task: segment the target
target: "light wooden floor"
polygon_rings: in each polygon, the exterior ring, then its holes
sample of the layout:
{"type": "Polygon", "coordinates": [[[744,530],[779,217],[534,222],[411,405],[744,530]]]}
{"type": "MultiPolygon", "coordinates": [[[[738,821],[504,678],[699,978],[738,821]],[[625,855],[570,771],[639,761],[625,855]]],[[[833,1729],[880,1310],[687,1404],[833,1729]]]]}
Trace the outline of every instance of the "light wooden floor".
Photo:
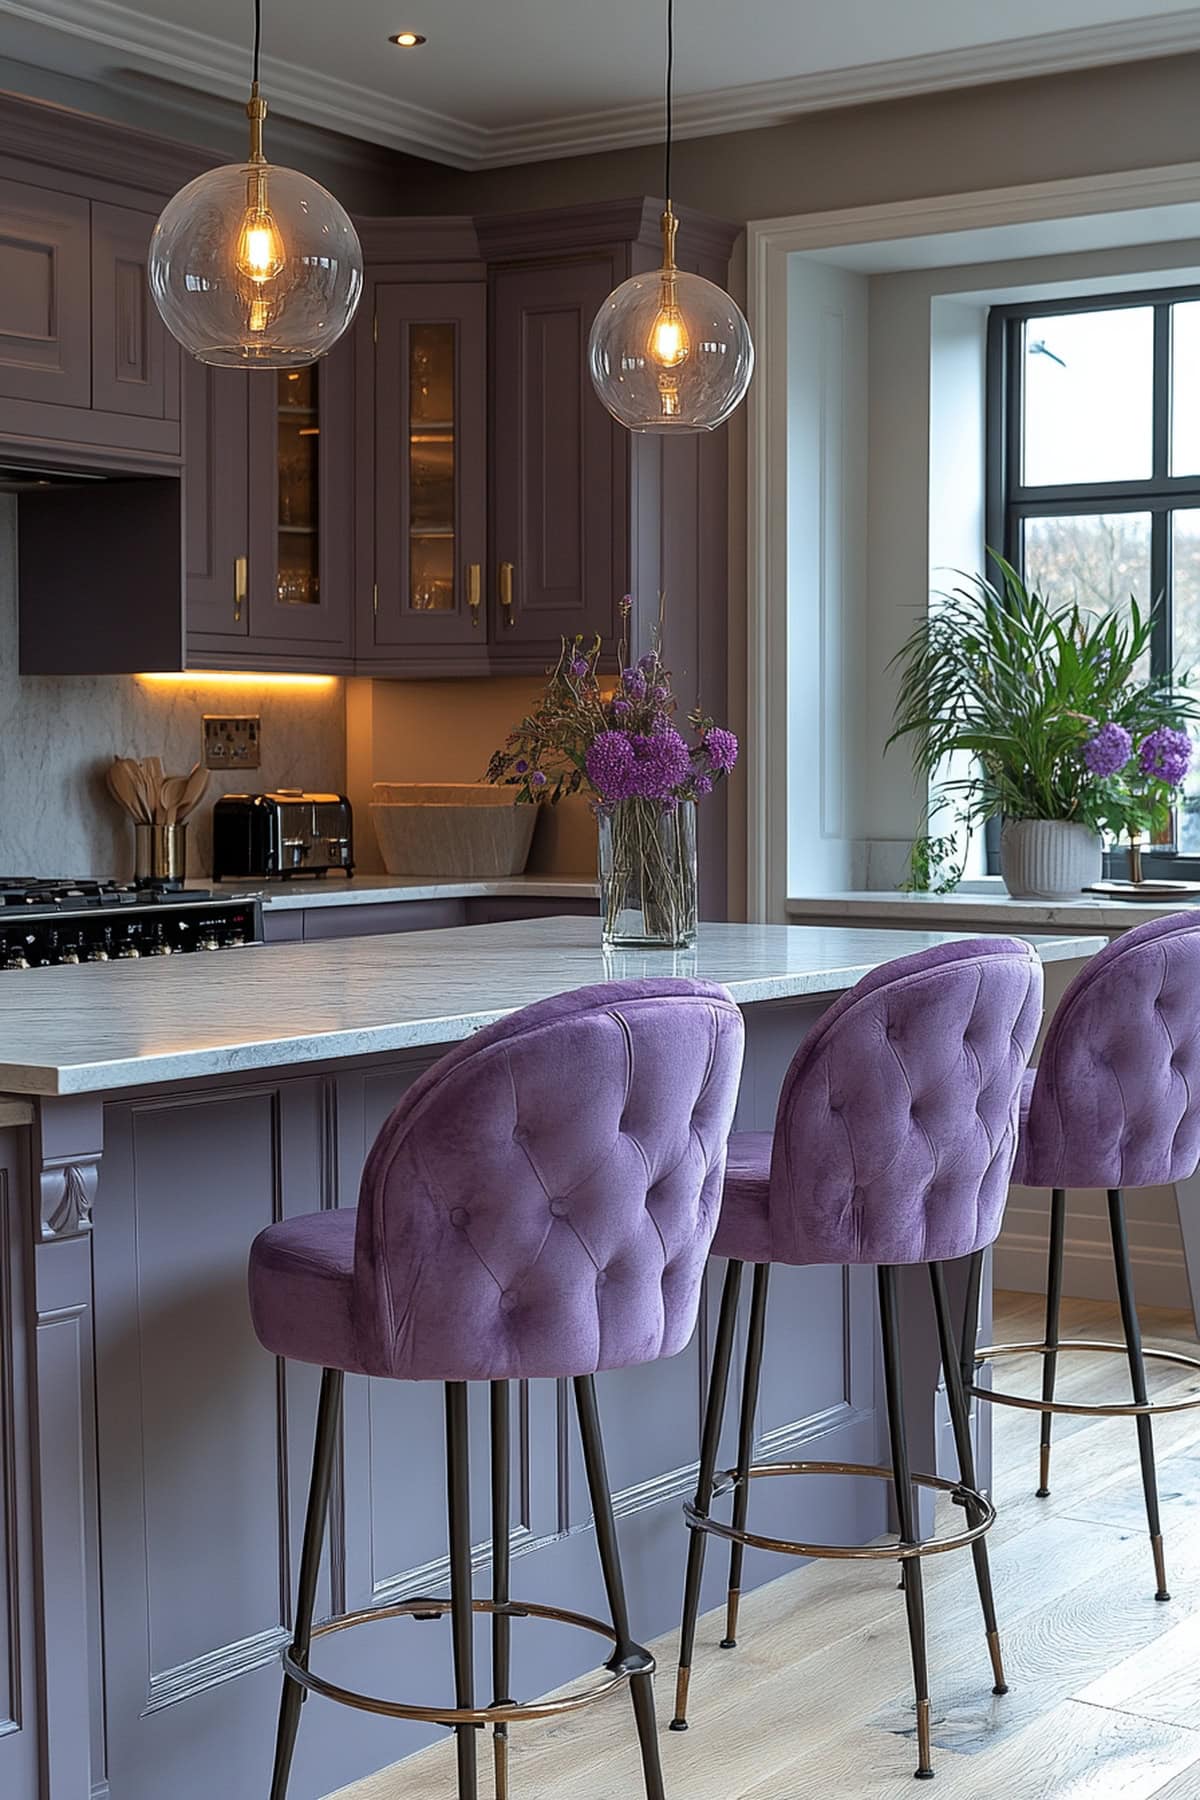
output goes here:
{"type": "MultiPolygon", "coordinates": [[[[1038,1415],[996,1407],[996,1494],[1000,1516],[990,1538],[1010,1694],[993,1699],[969,1553],[936,1557],[925,1562],[938,1800],[1200,1800],[1200,1411],[1165,1416],[1155,1424],[1172,1603],[1155,1604],[1132,1421],[1057,1420],[1052,1498],[1035,1499],[1038,1415]]],[[[690,1732],[661,1736],[668,1796],[679,1800],[913,1800],[913,1714],[903,1606],[893,1564],[826,1562],[784,1577],[744,1601],[738,1652],[721,1653],[717,1615],[702,1621],[693,1676],[690,1732]]],[[[639,1800],[643,1793],[628,1701],[623,1694],[581,1715],[513,1732],[512,1800],[639,1800]]],[[[342,1792],[336,1800],[455,1800],[450,1742],[342,1792]]],[[[1126,1392],[1123,1362],[1085,1355],[1060,1365],[1060,1398],[1097,1399],[1126,1392]]],[[[1040,1338],[1040,1304],[1028,1295],[999,1296],[996,1337],[1019,1341],[1040,1338]]],[[[1064,1336],[1119,1337],[1115,1307],[1078,1300],[1065,1304],[1064,1336]]],[[[1197,1353],[1186,1315],[1145,1309],[1146,1344],[1197,1353]]],[[[659,1640],[658,1712],[665,1728],[673,1691],[674,1638],[659,1640]]],[[[1200,1392],[1200,1378],[1162,1364],[1151,1387],[1154,1398],[1200,1392]]],[[[1040,1379],[1033,1359],[1005,1364],[1005,1384],[1014,1392],[1033,1393],[1040,1379]]],[[[490,1757],[481,1741],[481,1796],[490,1795],[490,1757]]]]}

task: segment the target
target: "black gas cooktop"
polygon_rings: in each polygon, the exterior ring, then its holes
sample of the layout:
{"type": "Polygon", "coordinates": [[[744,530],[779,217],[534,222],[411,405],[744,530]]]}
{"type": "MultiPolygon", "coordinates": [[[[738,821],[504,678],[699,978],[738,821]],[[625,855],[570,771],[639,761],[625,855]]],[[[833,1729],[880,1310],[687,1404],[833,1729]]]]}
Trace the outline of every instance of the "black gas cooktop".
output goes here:
{"type": "Polygon", "coordinates": [[[74,880],[63,878],[0,878],[0,912],[17,908],[46,913],[72,912],[102,908],[202,903],[213,898],[208,891],[90,880],[74,880]]]}
{"type": "Polygon", "coordinates": [[[261,908],[256,899],[215,897],[206,890],[140,886],[91,880],[0,878],[0,970],[21,970],[58,965],[168,957],[186,953],[237,948],[262,941],[261,908]]]}

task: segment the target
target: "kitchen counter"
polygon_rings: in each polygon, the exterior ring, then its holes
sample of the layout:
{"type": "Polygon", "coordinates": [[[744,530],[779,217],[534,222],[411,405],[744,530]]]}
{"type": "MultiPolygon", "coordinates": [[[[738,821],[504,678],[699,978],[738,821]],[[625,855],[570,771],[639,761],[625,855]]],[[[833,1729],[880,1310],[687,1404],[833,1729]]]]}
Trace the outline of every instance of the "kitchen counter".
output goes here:
{"type": "MultiPolygon", "coordinates": [[[[274,1720],[313,1441],[317,1370],[278,1363],[255,1340],[246,1299],[246,1259],[255,1234],[279,1219],[355,1205],[365,1157],[388,1113],[447,1046],[519,1005],[608,977],[694,972],[727,983],[743,1006],[747,1044],[735,1128],[769,1130],[790,1059],[838,994],[879,963],[947,939],[939,931],[706,925],[695,953],[602,952],[596,918],[558,918],[240,949],[154,961],[37,969],[1,978],[0,1085],[30,1098],[0,1101],[0,1393],[19,1478],[0,1486],[0,1665],[6,1617],[21,1621],[24,1727],[0,1746],[46,1745],[48,1777],[35,1791],[52,1799],[207,1800],[218,1769],[223,1800],[260,1800],[269,1788],[274,1720]]],[[[445,1588],[443,1402],[432,1384],[348,1381],[320,1610],[378,1607],[445,1588]]],[[[869,1268],[776,1268],[758,1421],[773,1459],[877,1465],[889,1438],[877,1359],[876,1283],[869,1268]]],[[[694,1487],[705,1358],[724,1272],[715,1262],[706,1277],[700,1329],[680,1356],[597,1379],[636,1631],[646,1641],[677,1624],[687,1543],[680,1505],[694,1487]]],[[[582,1612],[601,1611],[594,1530],[572,1425],[552,1381],[522,1384],[514,1446],[513,1592],[582,1612]]],[[[406,1699],[451,1692],[446,1630],[410,1621],[318,1641],[316,1666],[349,1686],[406,1699]]],[[[314,1800],[393,1762],[441,1733],[320,1703],[305,1709],[293,1800],[314,1800]]],[[[950,1475],[954,1456],[939,1409],[936,1344],[926,1286],[914,1269],[901,1278],[906,1400],[913,1467],[950,1475]]],[[[866,1544],[887,1529],[887,1484],[847,1477],[805,1487],[809,1537],[866,1544]]],[[[595,1666],[593,1639],[519,1626],[514,1667],[519,1699],[534,1697],[595,1666]]],[[[755,1497],[756,1530],[794,1536],[796,1484],[769,1481],[755,1497]]],[[[1035,940],[1045,961],[1086,958],[1104,940],[1079,931],[1035,940]]],[[[989,1485],[990,1408],[977,1409],[979,1480],[989,1485]]],[[[744,1587],[777,1577],[777,1559],[750,1551],[744,1587]]],[[[704,1607],[721,1598],[726,1566],[709,1556],[704,1607]]],[[[476,1443],[486,1436],[486,1394],[470,1403],[476,1443]]],[[[963,1305],[961,1264],[948,1271],[954,1306],[963,1305]]]]}
{"type": "MultiPolygon", "coordinates": [[[[734,924],[703,924],[696,952],[603,952],[596,920],[566,918],[530,920],[458,931],[366,937],[300,945],[252,946],[215,955],[30,970],[5,989],[7,1003],[0,1017],[0,1091],[70,1096],[449,1044],[523,1005],[577,987],[625,975],[691,973],[726,984],[741,1004],[836,995],[881,963],[943,942],[948,934],[734,924]]],[[[1079,934],[1034,939],[1045,960],[1087,957],[1103,941],[1079,934]]]]}
{"type": "Polygon", "coordinates": [[[1026,935],[1030,932],[1100,931],[1109,936],[1188,907],[1186,900],[1128,902],[1087,895],[1061,900],[1014,899],[1001,888],[993,893],[962,891],[945,894],[850,890],[788,898],[787,912],[797,923],[884,924],[907,930],[912,925],[953,930],[980,928],[1026,935]]]}
{"type": "Polygon", "coordinates": [[[370,875],[348,878],[336,876],[280,881],[231,880],[217,883],[198,881],[187,886],[207,887],[217,894],[228,898],[261,897],[264,910],[277,911],[452,899],[595,899],[599,891],[597,880],[583,876],[523,876],[480,879],[370,875]]]}

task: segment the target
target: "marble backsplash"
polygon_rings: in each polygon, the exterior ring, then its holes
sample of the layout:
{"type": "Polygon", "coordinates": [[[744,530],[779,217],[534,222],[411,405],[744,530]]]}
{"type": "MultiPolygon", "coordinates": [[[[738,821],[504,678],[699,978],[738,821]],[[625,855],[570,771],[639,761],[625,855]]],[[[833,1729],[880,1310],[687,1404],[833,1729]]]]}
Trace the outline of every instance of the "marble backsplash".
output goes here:
{"type": "MultiPolygon", "coordinates": [[[[203,713],[255,712],[262,719],[262,767],[248,774],[213,772],[208,798],[192,820],[189,838],[188,874],[211,873],[211,801],[219,792],[291,786],[344,792],[346,755],[344,683],[334,677],[310,684],[273,679],[225,681],[205,674],[166,682],[129,677],[20,677],[18,668],[15,498],[0,495],[0,875],[56,875],[129,878],[133,861],[132,826],[108,795],[104,775],[113,755],[159,755],[169,771],[185,772],[201,756],[201,722],[203,713]]],[[[36,595],[25,595],[25,605],[37,604],[36,595]]]]}

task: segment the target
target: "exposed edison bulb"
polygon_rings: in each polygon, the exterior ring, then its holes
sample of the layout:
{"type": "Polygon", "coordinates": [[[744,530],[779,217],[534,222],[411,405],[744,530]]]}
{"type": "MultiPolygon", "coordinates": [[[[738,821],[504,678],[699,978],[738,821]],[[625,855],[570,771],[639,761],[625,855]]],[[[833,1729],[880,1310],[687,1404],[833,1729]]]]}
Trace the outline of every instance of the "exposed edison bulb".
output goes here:
{"type": "Polygon", "coordinates": [[[236,264],[240,273],[258,285],[277,277],[286,264],[286,253],[283,240],[269,208],[257,194],[247,207],[240,229],[235,256],[236,264]]]}
{"type": "Polygon", "coordinates": [[[672,304],[660,309],[653,324],[648,348],[651,358],[662,368],[676,368],[685,361],[690,352],[690,344],[684,323],[677,306],[672,304]]]}

